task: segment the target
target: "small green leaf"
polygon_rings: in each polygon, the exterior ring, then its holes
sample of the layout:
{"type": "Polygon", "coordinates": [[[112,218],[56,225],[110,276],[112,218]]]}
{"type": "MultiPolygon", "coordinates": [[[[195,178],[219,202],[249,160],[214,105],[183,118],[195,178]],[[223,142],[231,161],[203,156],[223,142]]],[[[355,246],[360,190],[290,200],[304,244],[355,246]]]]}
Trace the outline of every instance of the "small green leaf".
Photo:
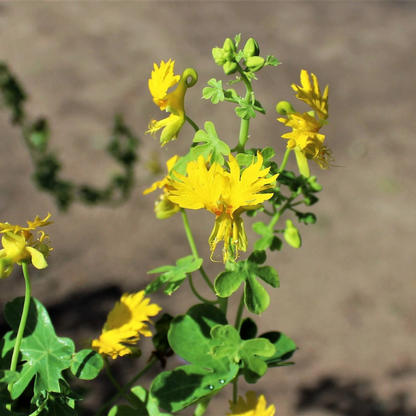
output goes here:
{"type": "Polygon", "coordinates": [[[276,58],[272,55],[268,55],[266,59],[266,61],[265,65],[276,66],[282,63],[276,58]]]}
{"type": "Polygon", "coordinates": [[[213,123],[209,121],[207,121],[204,126],[205,130],[201,130],[197,131],[193,140],[194,143],[199,143],[201,142],[205,144],[199,144],[191,149],[190,153],[193,160],[196,160],[201,154],[206,161],[210,157],[211,164],[215,162],[219,163],[220,165],[224,165],[224,159],[223,155],[230,155],[230,149],[228,145],[224,142],[220,140],[218,136],[213,123]]]}
{"type": "Polygon", "coordinates": [[[246,282],[244,293],[244,301],[247,308],[250,312],[254,313],[259,315],[267,309],[270,303],[270,297],[267,292],[259,282],[253,277],[249,277],[246,282]]]}
{"type": "Polygon", "coordinates": [[[77,377],[84,380],[91,380],[97,377],[99,373],[103,367],[104,363],[103,359],[100,354],[95,351],[88,349],[84,349],[75,354],[72,359],[71,368],[71,372],[77,377]]]}
{"type": "Polygon", "coordinates": [[[283,333],[272,331],[260,335],[260,338],[264,338],[269,340],[275,347],[275,353],[271,356],[266,359],[265,360],[269,367],[277,366],[279,364],[291,358],[296,351],[297,347],[294,341],[283,333]]]}
{"type": "Polygon", "coordinates": [[[239,103],[240,107],[235,108],[236,115],[245,120],[248,120],[256,117],[256,112],[253,107],[252,103],[248,103],[243,100],[242,99],[239,103]]]}
{"type": "Polygon", "coordinates": [[[249,311],[256,314],[262,313],[268,306],[270,302],[270,298],[266,290],[257,282],[256,277],[258,277],[274,288],[279,287],[279,280],[277,272],[270,266],[259,267],[259,265],[264,263],[266,259],[266,253],[263,251],[254,251],[247,260],[234,263],[234,270],[220,273],[215,280],[214,285],[216,292],[219,297],[228,297],[238,289],[243,281],[245,282],[244,297],[246,306],[249,311]]]}
{"type": "Polygon", "coordinates": [[[212,86],[210,87],[205,87],[203,90],[203,98],[207,99],[211,99],[212,104],[216,104],[221,101],[224,101],[225,97],[224,92],[222,86],[222,80],[217,81],[214,77],[212,79],[208,81],[208,85],[212,86]]]}
{"type": "Polygon", "coordinates": [[[187,273],[193,272],[197,270],[201,267],[203,260],[199,258],[195,260],[192,255],[180,259],[176,262],[176,266],[163,266],[149,271],[147,274],[163,272],[160,276],[147,286],[145,290],[146,295],[153,293],[167,282],[164,292],[169,295],[176,291],[187,277],[187,273]]]}
{"type": "Polygon", "coordinates": [[[219,345],[211,347],[211,351],[213,356],[218,359],[227,358],[232,362],[237,363],[243,362],[243,373],[247,382],[255,382],[267,372],[267,365],[264,361],[256,357],[271,357],[275,353],[275,349],[274,345],[265,339],[252,339],[243,341],[235,328],[229,325],[222,326],[220,325],[211,329],[211,335],[213,339],[219,342],[219,345]]]}

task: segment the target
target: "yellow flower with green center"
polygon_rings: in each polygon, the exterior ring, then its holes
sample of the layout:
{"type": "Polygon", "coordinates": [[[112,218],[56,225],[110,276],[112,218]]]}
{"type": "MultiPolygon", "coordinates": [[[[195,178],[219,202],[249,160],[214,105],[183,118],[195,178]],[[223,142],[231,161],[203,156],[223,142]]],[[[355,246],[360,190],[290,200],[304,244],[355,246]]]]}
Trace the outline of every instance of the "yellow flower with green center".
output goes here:
{"type": "Polygon", "coordinates": [[[161,61],[159,68],[156,63],[149,79],[149,90],[153,97],[153,101],[158,105],[161,110],[165,110],[171,113],[167,118],[158,121],[154,119],[150,121],[148,133],[154,134],[159,130],[163,128],[160,138],[160,142],[164,145],[170,141],[176,139],[185,121],[184,99],[187,88],[193,87],[199,78],[195,70],[190,68],[186,69],[181,76],[174,75],[174,61],[169,60],[168,62],[161,61]],[[176,85],[176,89],[168,94],[168,89],[176,85]]]}
{"type": "Polygon", "coordinates": [[[277,120],[292,128],[292,132],[282,135],[282,138],[288,139],[287,148],[294,150],[300,173],[306,177],[310,177],[310,173],[308,161],[312,159],[319,165],[321,169],[327,169],[333,160],[332,151],[324,145],[325,135],[320,133],[320,129],[327,124],[328,112],[328,96],[329,86],[326,87],[322,96],[317,79],[312,73],[312,84],[307,71],[303,70],[301,72],[301,87],[293,83],[292,88],[297,92],[296,97],[311,106],[314,111],[303,113],[287,111],[287,118],[278,118],[277,120]],[[318,119],[314,116],[318,115],[318,119]]]}
{"type": "Polygon", "coordinates": [[[42,220],[37,216],[33,222],[28,221],[28,227],[22,227],[18,225],[14,225],[7,223],[0,223],[0,231],[3,235],[2,240],[3,249],[0,250],[0,278],[5,278],[9,276],[14,268],[14,264],[22,265],[22,262],[30,262],[38,269],[46,268],[48,265],[45,259],[49,254],[52,249],[50,243],[48,235],[41,231],[37,231],[36,236],[32,233],[39,227],[43,227],[52,223],[48,221],[51,214],[49,214],[42,220]]]}
{"type": "Polygon", "coordinates": [[[157,315],[161,309],[157,304],[150,304],[150,299],[144,298],[144,290],[134,294],[123,294],[120,300],[109,314],[99,339],[92,340],[92,348],[101,354],[110,355],[113,359],[129,354],[133,354],[139,350],[135,346],[141,335],[148,337],[152,335],[145,321],[152,322],[148,317],[157,315]]]}
{"type": "Polygon", "coordinates": [[[180,210],[180,207],[172,202],[168,199],[170,188],[168,179],[171,171],[174,166],[180,158],[179,156],[175,155],[166,162],[167,170],[168,173],[162,180],[154,182],[151,187],[147,188],[142,194],[146,195],[158,189],[163,189],[163,192],[155,203],[155,211],[157,219],[166,219],[172,216],[180,210]]]}
{"type": "Polygon", "coordinates": [[[211,251],[211,259],[219,242],[224,240],[223,261],[236,260],[239,251],[247,251],[247,238],[244,228],[243,221],[240,216],[243,212],[256,207],[273,196],[273,193],[260,193],[264,190],[271,188],[278,175],[268,176],[270,168],[262,169],[263,157],[259,151],[257,157],[257,162],[253,162],[242,173],[238,163],[232,155],[229,156],[229,172],[215,162],[208,169],[206,160],[200,155],[197,161],[188,163],[186,176],[174,172],[175,178],[167,179],[172,187],[167,198],[182,208],[191,209],[205,209],[215,214],[216,218],[214,228],[209,238],[209,243],[211,251]]]}
{"type": "Polygon", "coordinates": [[[229,401],[231,413],[226,413],[227,416],[275,416],[275,406],[271,405],[266,408],[267,404],[264,395],[260,395],[258,399],[255,392],[251,391],[246,393],[246,400],[240,395],[236,404],[231,401],[229,401]]]}

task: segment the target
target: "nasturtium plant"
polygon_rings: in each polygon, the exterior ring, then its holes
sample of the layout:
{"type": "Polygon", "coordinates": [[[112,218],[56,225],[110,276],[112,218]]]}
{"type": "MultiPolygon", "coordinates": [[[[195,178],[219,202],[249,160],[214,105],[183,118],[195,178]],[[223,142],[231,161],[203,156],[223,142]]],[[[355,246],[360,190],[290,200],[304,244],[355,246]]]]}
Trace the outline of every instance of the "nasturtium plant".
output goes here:
{"type": "MultiPolygon", "coordinates": [[[[233,134],[231,122],[221,125],[192,115],[196,106],[190,105],[198,79],[198,72],[191,67],[176,71],[181,64],[166,56],[149,68],[149,99],[167,116],[149,121],[146,133],[159,137],[161,146],[171,149],[177,141],[188,142],[190,150],[168,157],[167,174],[145,189],[144,195],[160,189],[155,205],[156,218],[167,222],[181,219],[189,249],[175,262],[160,258],[164,265],[145,272],[138,269],[137,279],[128,284],[140,286],[136,292],[122,294],[101,324],[101,331],[91,336],[77,353],[72,339],[58,337],[45,307],[31,295],[30,268],[45,269],[53,248],[43,228],[50,225],[49,214],[42,220],[39,216],[22,226],[0,221],[0,279],[11,278],[13,269],[22,267],[26,296],[9,301],[3,314],[11,329],[0,340],[0,416],[19,416],[23,397],[32,396],[26,416],[75,416],[82,413],[82,397],[72,383],[75,377],[89,382],[103,370],[114,387],[114,395],[107,397],[107,389],[102,391],[103,402],[95,416],[169,416],[195,405],[194,416],[203,416],[219,392],[233,391],[229,411],[214,406],[215,414],[274,416],[276,411],[274,405],[267,406],[266,398],[250,390],[244,398],[238,395],[240,378],[253,385],[271,369],[290,366],[298,345],[288,336],[274,329],[258,336],[257,319],[271,304],[270,291],[281,284],[275,266],[266,263],[267,253],[284,249],[283,241],[293,248],[301,249],[300,224],[314,224],[318,217],[310,210],[320,201],[316,195],[323,188],[312,174],[312,164],[327,170],[334,160],[324,134],[328,119],[328,86],[321,91],[316,75],[301,69],[300,84],[292,84],[298,106],[284,100],[277,103],[278,118],[272,133],[264,131],[265,138],[277,134],[281,139],[268,142],[275,145],[262,148],[250,134],[250,125],[269,115],[256,96],[255,87],[265,66],[275,67],[281,63],[272,55],[264,55],[255,39],[249,38],[241,48],[241,35],[226,39],[212,49],[213,60],[228,80],[211,77],[202,92],[207,104],[234,105],[240,126],[233,134]],[[187,213],[189,209],[211,211],[212,230],[200,252],[187,213]],[[129,358],[134,376],[122,386],[112,371],[112,361],[129,358]],[[162,308],[147,297],[158,291],[188,312],[172,316],[168,307],[159,317],[162,308]],[[214,280],[202,253],[209,254],[209,259],[223,265],[214,280]],[[158,368],[148,390],[142,386],[141,377],[158,368]],[[287,169],[290,156],[297,163],[296,172],[287,169]],[[246,231],[250,226],[260,237],[253,241],[246,231]],[[151,351],[142,349],[147,337],[152,339],[151,351]],[[190,294],[178,294],[185,289],[184,281],[189,281],[190,294]],[[175,367],[169,360],[174,354],[181,363],[175,367]],[[234,308],[228,306],[240,296],[234,308]]],[[[29,119],[24,107],[26,95],[6,66],[0,63],[0,103],[11,111],[12,121],[20,127],[36,168],[34,177],[41,188],[53,194],[62,210],[77,199],[89,205],[126,199],[133,188],[138,141],[119,115],[115,117],[113,137],[108,147],[109,153],[126,171],[115,174],[106,188],[100,189],[87,185],[76,186],[72,181],[61,179],[59,158],[48,151],[50,132],[46,118],[29,119]]],[[[200,215],[194,224],[197,229],[204,220],[200,215]]],[[[155,163],[150,163],[154,172],[160,172],[155,163]]],[[[273,298],[279,298],[279,291],[273,291],[273,298]]],[[[140,237],[140,228],[131,233],[140,237]]]]}

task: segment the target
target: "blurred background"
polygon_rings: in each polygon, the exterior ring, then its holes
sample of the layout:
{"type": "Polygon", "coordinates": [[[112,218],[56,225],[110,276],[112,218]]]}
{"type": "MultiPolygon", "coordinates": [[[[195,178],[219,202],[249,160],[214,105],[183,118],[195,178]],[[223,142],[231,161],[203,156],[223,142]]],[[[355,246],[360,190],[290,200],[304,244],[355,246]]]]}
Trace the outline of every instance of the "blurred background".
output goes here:
{"type": "MultiPolygon", "coordinates": [[[[174,58],[176,74],[191,66],[199,72],[199,83],[187,92],[187,112],[201,127],[206,120],[214,121],[220,139],[233,144],[240,124],[230,103],[214,105],[200,98],[209,78],[227,79],[211,57],[211,48],[222,45],[225,38],[242,33],[242,45],[251,36],[258,41],[263,57],[270,53],[284,63],[276,68],[268,67],[259,73],[254,92],[268,112],[251,121],[251,146],[274,146],[279,164],[287,142],[279,137],[288,130],[276,120],[275,104],[281,100],[295,101],[290,84],[298,81],[301,68],[317,74],[321,87],[330,84],[330,123],[324,131],[338,166],[326,171],[311,167],[324,189],[314,210],[318,218],[317,224],[299,228],[304,242],[301,251],[287,247],[268,256],[268,263],[278,270],[282,287],[271,292],[272,304],[259,321],[260,332],[280,330],[295,340],[299,348],[294,357],[295,366],[270,370],[255,389],[276,406],[278,416],[412,416],[416,415],[416,329],[414,236],[416,196],[414,191],[416,146],[415,85],[416,4],[412,2],[151,2],[4,2],[0,3],[0,60],[6,62],[30,95],[26,110],[32,117],[45,116],[51,125],[50,147],[61,157],[64,177],[101,187],[118,168],[104,152],[110,136],[114,114],[118,112],[141,140],[132,198],[119,208],[73,205],[66,214],[59,211],[50,196],[37,190],[31,179],[34,169],[19,130],[11,124],[9,111],[0,110],[0,221],[20,224],[51,211],[54,225],[47,227],[54,248],[46,270],[39,272],[32,268],[33,294],[49,308],[59,336],[72,336],[81,347],[83,340],[98,336],[110,308],[123,291],[140,291],[153,279],[146,271],[173,262],[190,253],[179,215],[163,221],[154,219],[153,206],[157,194],[143,196],[141,192],[157,179],[147,167],[156,157],[163,166],[172,155],[185,153],[194,135],[190,126],[183,127],[179,139],[161,149],[157,140],[145,134],[150,119],[164,117],[152,101],[146,85],[154,63],[174,58]]],[[[207,272],[214,278],[222,266],[210,262],[207,240],[213,225],[212,213],[199,211],[189,216],[207,272]]],[[[183,313],[194,301],[186,284],[169,298],[159,293],[151,298],[171,314],[183,313]]],[[[0,285],[0,308],[12,297],[23,295],[23,280],[17,271],[0,285]]],[[[127,360],[114,366],[117,377],[128,378],[134,366],[142,368],[152,347],[146,338],[141,345],[146,353],[137,363],[127,360]]],[[[105,388],[93,391],[86,401],[85,416],[110,393],[105,388]]],[[[209,415],[225,414],[232,389],[224,390],[209,415]]],[[[250,251],[256,238],[249,231],[250,251]]],[[[241,395],[251,388],[241,382],[241,395]]],[[[246,219],[248,231],[253,220],[246,219]]]]}

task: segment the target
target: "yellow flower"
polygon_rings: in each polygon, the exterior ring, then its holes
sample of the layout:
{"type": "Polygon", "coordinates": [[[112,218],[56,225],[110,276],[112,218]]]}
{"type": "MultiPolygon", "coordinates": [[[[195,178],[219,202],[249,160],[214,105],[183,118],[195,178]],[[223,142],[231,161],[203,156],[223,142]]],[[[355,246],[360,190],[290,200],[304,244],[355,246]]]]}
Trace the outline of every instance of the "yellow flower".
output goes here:
{"type": "Polygon", "coordinates": [[[105,354],[111,356],[114,360],[118,356],[135,353],[137,349],[135,346],[141,335],[148,337],[152,335],[145,321],[151,322],[148,316],[156,316],[161,309],[157,304],[149,304],[150,299],[144,299],[144,290],[134,294],[124,294],[109,314],[99,339],[92,340],[92,348],[101,354],[105,354]]]}
{"type": "Polygon", "coordinates": [[[256,393],[252,391],[246,392],[246,402],[242,396],[239,397],[237,404],[233,404],[233,402],[229,401],[231,413],[228,413],[225,415],[230,416],[274,416],[275,412],[275,406],[271,405],[266,409],[267,404],[264,395],[260,395],[257,399],[256,393]]]}
{"type": "Polygon", "coordinates": [[[146,195],[158,189],[163,189],[163,193],[158,199],[155,203],[155,211],[157,219],[166,219],[172,216],[180,210],[180,207],[172,202],[167,198],[169,194],[171,187],[169,184],[168,179],[170,177],[170,173],[172,169],[179,159],[179,156],[175,155],[166,162],[167,170],[168,173],[162,180],[154,182],[151,187],[148,188],[142,193],[146,195]]]}
{"type": "Polygon", "coordinates": [[[297,91],[296,97],[301,100],[308,104],[317,114],[319,119],[328,119],[328,100],[329,86],[327,85],[322,96],[317,78],[313,73],[311,74],[313,83],[311,83],[309,75],[306,70],[301,70],[301,74],[300,76],[302,87],[292,83],[292,87],[296,93],[297,91]]]}
{"type": "Polygon", "coordinates": [[[174,75],[174,61],[169,60],[168,62],[161,61],[160,67],[155,64],[149,80],[149,90],[153,97],[153,101],[158,105],[161,110],[165,110],[171,113],[168,117],[162,120],[158,121],[154,119],[150,121],[148,133],[154,134],[159,130],[163,128],[160,138],[160,142],[164,145],[168,142],[176,139],[185,121],[184,99],[187,88],[192,87],[198,81],[198,76],[195,70],[189,68],[184,71],[182,76],[174,75]],[[168,93],[168,89],[176,85],[178,84],[176,89],[172,92],[168,93]]]}
{"type": "Polygon", "coordinates": [[[23,262],[30,262],[38,269],[46,268],[48,265],[45,259],[52,249],[50,246],[49,237],[42,231],[37,231],[37,238],[33,235],[32,231],[36,231],[37,227],[43,227],[52,223],[48,221],[51,214],[49,214],[42,220],[37,216],[33,222],[28,221],[28,227],[23,227],[6,223],[0,223],[0,231],[3,235],[2,240],[3,249],[0,252],[0,278],[5,278],[9,276],[13,269],[16,263],[20,265],[23,262]]]}
{"type": "Polygon", "coordinates": [[[328,85],[322,96],[316,76],[312,74],[313,85],[306,70],[301,70],[301,79],[302,87],[293,83],[292,88],[297,92],[296,97],[310,105],[314,111],[303,113],[294,112],[286,114],[288,118],[278,118],[277,120],[292,128],[292,132],[282,135],[283,138],[288,139],[287,148],[294,150],[300,173],[306,177],[310,177],[310,173],[308,160],[312,159],[319,165],[321,169],[327,169],[333,160],[332,151],[324,145],[325,135],[320,133],[320,129],[327,124],[328,112],[328,85]],[[314,116],[316,112],[318,119],[314,116]]]}
{"type": "Polygon", "coordinates": [[[255,209],[258,205],[271,198],[273,193],[259,193],[271,187],[278,175],[266,178],[271,168],[261,169],[263,161],[262,155],[258,151],[257,162],[253,162],[241,173],[240,166],[233,156],[229,155],[229,172],[224,170],[218,163],[214,162],[209,169],[203,157],[199,156],[198,160],[187,164],[187,176],[174,172],[176,179],[170,178],[168,180],[172,188],[169,193],[168,198],[182,208],[193,209],[205,209],[215,214],[216,218],[214,228],[209,238],[209,243],[211,251],[211,260],[218,243],[224,240],[223,261],[234,260],[238,257],[239,250],[246,251],[247,247],[247,237],[244,229],[243,220],[239,217],[244,211],[255,209]]]}

